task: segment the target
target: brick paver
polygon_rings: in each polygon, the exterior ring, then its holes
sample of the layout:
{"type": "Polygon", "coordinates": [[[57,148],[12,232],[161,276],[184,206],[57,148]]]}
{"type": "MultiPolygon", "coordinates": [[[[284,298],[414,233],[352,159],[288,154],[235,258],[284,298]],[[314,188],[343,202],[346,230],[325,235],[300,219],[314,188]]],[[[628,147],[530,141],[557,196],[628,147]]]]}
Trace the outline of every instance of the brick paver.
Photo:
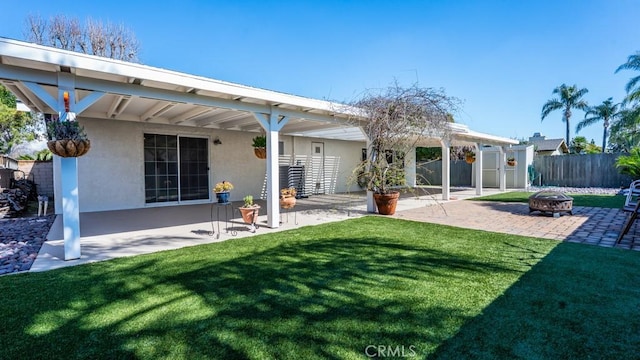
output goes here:
{"type": "Polygon", "coordinates": [[[637,221],[619,245],[615,243],[627,215],[620,209],[615,209],[588,207],[573,207],[573,215],[564,213],[559,217],[554,217],[549,214],[541,214],[537,212],[529,213],[528,203],[510,203],[461,200],[397,212],[394,216],[399,218],[454,226],[472,229],[543,238],[627,249],[640,250],[640,240],[634,241],[640,237],[640,229],[637,221]]]}

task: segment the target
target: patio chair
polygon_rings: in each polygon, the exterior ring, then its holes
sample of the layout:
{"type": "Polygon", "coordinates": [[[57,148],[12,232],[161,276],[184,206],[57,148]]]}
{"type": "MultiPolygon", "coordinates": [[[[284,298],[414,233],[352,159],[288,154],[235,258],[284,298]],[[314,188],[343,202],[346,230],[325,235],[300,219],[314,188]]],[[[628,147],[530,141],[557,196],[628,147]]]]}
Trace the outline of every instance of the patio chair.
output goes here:
{"type": "MultiPolygon", "coordinates": [[[[638,212],[640,211],[640,201],[636,201],[636,202],[632,210],[630,210],[631,212],[623,226],[623,228],[619,235],[617,239],[616,244],[620,243],[622,239],[628,232],[638,216],[638,212]]],[[[631,188],[630,191],[631,193],[631,188]]]]}
{"type": "Polygon", "coordinates": [[[631,183],[629,187],[627,196],[623,207],[623,211],[628,212],[633,212],[640,197],[640,180],[636,180],[631,183]]]}

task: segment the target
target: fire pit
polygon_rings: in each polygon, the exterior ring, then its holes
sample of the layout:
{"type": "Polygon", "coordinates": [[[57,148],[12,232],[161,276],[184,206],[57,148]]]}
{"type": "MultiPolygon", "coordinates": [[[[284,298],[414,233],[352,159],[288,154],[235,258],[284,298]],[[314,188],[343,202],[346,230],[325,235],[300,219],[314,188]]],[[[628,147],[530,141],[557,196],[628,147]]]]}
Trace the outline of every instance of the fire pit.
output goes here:
{"type": "Polygon", "coordinates": [[[552,213],[554,217],[559,217],[561,212],[567,212],[572,215],[573,198],[570,197],[560,192],[554,191],[539,191],[529,197],[529,213],[535,211],[539,211],[542,213],[552,213]]]}

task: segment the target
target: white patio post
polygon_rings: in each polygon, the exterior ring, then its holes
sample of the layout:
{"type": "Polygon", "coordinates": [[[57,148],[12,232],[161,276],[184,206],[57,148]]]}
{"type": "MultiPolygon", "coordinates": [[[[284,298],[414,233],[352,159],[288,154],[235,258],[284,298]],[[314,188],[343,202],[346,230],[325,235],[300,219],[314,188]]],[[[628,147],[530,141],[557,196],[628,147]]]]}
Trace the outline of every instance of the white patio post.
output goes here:
{"type": "Polygon", "coordinates": [[[442,156],[442,199],[448,201],[450,198],[450,141],[441,140],[442,156]]]}
{"type": "Polygon", "coordinates": [[[404,162],[404,167],[407,186],[415,188],[417,186],[416,175],[417,172],[416,167],[416,148],[414,147],[405,155],[404,162]]]}
{"type": "MultiPolygon", "coordinates": [[[[366,194],[367,192],[367,212],[371,213],[375,213],[377,212],[377,208],[374,197],[374,193],[368,189],[367,188],[366,194]]],[[[366,147],[367,155],[367,159],[371,159],[371,155],[370,152],[372,148],[370,138],[369,140],[367,136],[366,147]]],[[[363,130],[363,134],[365,133],[363,130]]],[[[371,166],[370,164],[369,167],[371,166]]]]}
{"type": "Polygon", "coordinates": [[[476,190],[476,195],[482,196],[483,192],[483,162],[482,143],[476,143],[476,160],[474,164],[476,173],[475,172],[476,190]]]}
{"type": "MultiPolygon", "coordinates": [[[[81,258],[79,206],[78,175],[78,161],[76,157],[69,158],[54,159],[54,166],[60,165],[60,194],[56,194],[56,204],[61,204],[63,219],[64,243],[64,260],[71,260],[81,258]]],[[[35,96],[51,108],[58,109],[59,119],[56,121],[76,121],[76,113],[80,113],[104,96],[104,92],[96,91],[91,92],[80,101],[76,102],[75,91],[75,76],[67,73],[57,73],[57,80],[58,90],[57,99],[53,97],[38,83],[26,81],[24,85],[32,91],[35,96]],[[68,95],[68,102],[69,112],[66,111],[64,96],[65,91],[68,95]]]]}
{"type": "MultiPolygon", "coordinates": [[[[62,205],[64,236],[64,259],[68,260],[81,258],[80,233],[79,204],[78,179],[78,160],[76,157],[60,158],[61,173],[62,205]]],[[[62,73],[58,73],[58,99],[59,121],[76,121],[75,104],[75,83],[73,75],[62,73]],[[65,112],[64,92],[68,93],[69,112],[65,112]]]]}
{"type": "Polygon", "coordinates": [[[279,139],[277,130],[269,130],[266,135],[267,139],[267,168],[267,226],[271,228],[275,228],[279,227],[279,179],[278,156],[278,145],[279,139]]]}
{"type": "Polygon", "coordinates": [[[266,132],[267,144],[266,150],[267,152],[266,166],[267,182],[267,226],[271,228],[278,228],[280,215],[279,210],[279,187],[278,146],[279,132],[288,121],[288,117],[277,113],[276,107],[271,107],[271,113],[267,115],[260,113],[254,113],[254,115],[266,132]]]}
{"type": "Polygon", "coordinates": [[[501,192],[507,191],[506,190],[506,150],[504,146],[500,146],[499,148],[498,146],[499,152],[499,188],[501,192]]]}

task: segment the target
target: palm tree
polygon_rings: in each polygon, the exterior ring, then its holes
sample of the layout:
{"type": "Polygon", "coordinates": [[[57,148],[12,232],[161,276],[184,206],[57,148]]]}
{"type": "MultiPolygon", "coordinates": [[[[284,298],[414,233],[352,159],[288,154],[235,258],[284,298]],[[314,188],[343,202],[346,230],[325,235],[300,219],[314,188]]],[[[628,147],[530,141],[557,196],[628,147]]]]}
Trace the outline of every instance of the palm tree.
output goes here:
{"type": "Polygon", "coordinates": [[[594,107],[589,107],[585,114],[585,118],[577,124],[576,131],[577,132],[590,125],[602,120],[604,129],[603,133],[602,148],[602,152],[605,152],[608,133],[609,126],[611,121],[616,119],[619,115],[619,108],[620,104],[614,104],[612,98],[610,97],[601,104],[594,107]]]}
{"type": "MultiPolygon", "coordinates": [[[[625,98],[625,102],[629,102],[640,101],[640,75],[633,77],[628,81],[625,87],[627,93],[627,97],[625,98]]],[[[629,56],[627,62],[621,65],[616,69],[615,74],[621,70],[633,70],[640,71],[640,51],[635,54],[629,56]]]]}
{"type": "Polygon", "coordinates": [[[617,120],[613,122],[610,128],[610,146],[616,151],[629,152],[631,148],[635,147],[640,145],[640,106],[633,109],[624,109],[618,112],[617,120]]]}
{"type": "Polygon", "coordinates": [[[558,95],[558,98],[556,98],[549,100],[544,104],[542,109],[541,120],[544,120],[546,116],[553,111],[558,110],[563,110],[563,116],[562,121],[566,123],[566,143],[569,144],[570,134],[570,127],[571,109],[576,109],[585,111],[588,109],[588,105],[585,100],[581,99],[588,91],[586,88],[578,89],[577,85],[569,86],[563,84],[554,89],[552,93],[558,95]]]}

